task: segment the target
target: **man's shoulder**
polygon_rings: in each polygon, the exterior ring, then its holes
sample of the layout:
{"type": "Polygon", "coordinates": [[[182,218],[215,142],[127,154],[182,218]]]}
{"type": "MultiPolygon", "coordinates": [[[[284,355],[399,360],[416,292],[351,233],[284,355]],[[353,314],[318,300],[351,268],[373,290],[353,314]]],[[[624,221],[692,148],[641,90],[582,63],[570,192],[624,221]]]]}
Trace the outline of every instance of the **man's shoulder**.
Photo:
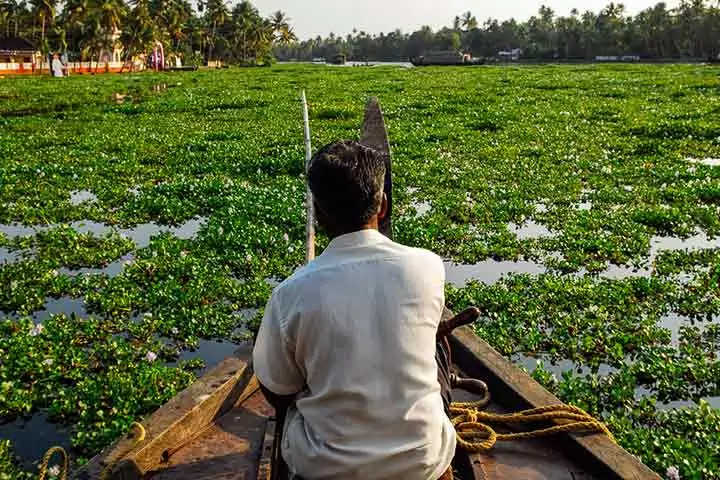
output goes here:
{"type": "Polygon", "coordinates": [[[416,261],[426,262],[438,266],[443,266],[443,259],[435,253],[429,250],[421,248],[409,246],[393,241],[392,244],[400,254],[408,257],[416,261]]]}

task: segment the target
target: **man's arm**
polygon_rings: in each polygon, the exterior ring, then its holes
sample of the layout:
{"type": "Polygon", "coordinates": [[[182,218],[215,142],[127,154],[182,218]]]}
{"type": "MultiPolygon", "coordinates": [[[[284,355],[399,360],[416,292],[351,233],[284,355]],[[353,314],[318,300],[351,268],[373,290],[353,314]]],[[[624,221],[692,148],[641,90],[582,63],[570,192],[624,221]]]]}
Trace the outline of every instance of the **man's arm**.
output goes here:
{"type": "Polygon", "coordinates": [[[292,403],[305,384],[305,379],[295,361],[295,346],[292,340],[286,338],[281,325],[286,314],[280,306],[279,293],[275,291],[268,302],[260,327],[256,337],[253,352],[253,366],[255,374],[259,381],[263,393],[267,400],[276,410],[285,409],[292,403]]]}

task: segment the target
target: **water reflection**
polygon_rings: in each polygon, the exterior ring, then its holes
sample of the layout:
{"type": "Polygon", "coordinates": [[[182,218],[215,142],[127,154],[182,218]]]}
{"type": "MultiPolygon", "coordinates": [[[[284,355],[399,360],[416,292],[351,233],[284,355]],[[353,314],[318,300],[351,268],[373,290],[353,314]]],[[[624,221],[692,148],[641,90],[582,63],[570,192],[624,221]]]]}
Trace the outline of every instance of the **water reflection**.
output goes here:
{"type": "Polygon", "coordinates": [[[135,256],[131,254],[126,254],[126,255],[115,261],[108,264],[107,266],[99,268],[87,268],[71,269],[63,267],[58,270],[61,274],[73,277],[74,276],[100,274],[104,274],[111,278],[112,278],[120,274],[124,269],[126,262],[131,262],[135,256]]]}
{"type": "Polygon", "coordinates": [[[56,299],[48,299],[45,303],[42,310],[38,310],[32,314],[32,318],[37,322],[42,323],[53,315],[63,314],[63,313],[69,317],[73,314],[79,317],[83,317],[87,316],[84,300],[79,298],[67,297],[63,297],[56,299]]]}
{"type": "MultiPolygon", "coordinates": [[[[153,223],[139,224],[132,228],[124,229],[119,229],[100,222],[90,221],[79,221],[70,223],[69,226],[81,234],[90,233],[96,236],[103,236],[114,231],[129,238],[135,243],[137,248],[144,248],[148,246],[152,237],[164,232],[168,232],[181,239],[191,239],[195,237],[201,228],[207,221],[206,217],[192,218],[181,225],[175,227],[163,226],[153,223]]],[[[30,227],[16,224],[0,224],[0,233],[4,234],[10,239],[22,236],[30,236],[62,225],[56,224],[30,227]]]]}
{"type": "Polygon", "coordinates": [[[43,412],[38,412],[28,419],[19,418],[12,422],[0,424],[0,439],[6,439],[11,441],[14,451],[23,454],[20,458],[21,467],[30,471],[36,470],[39,462],[47,450],[55,445],[63,447],[66,451],[71,452],[70,435],[70,427],[48,422],[47,414],[43,412]]]}
{"type": "Polygon", "coordinates": [[[490,259],[473,265],[461,264],[450,262],[445,262],[446,281],[456,286],[461,287],[471,280],[477,280],[485,284],[492,284],[497,282],[504,277],[512,273],[518,274],[523,273],[538,275],[548,271],[545,267],[537,263],[526,261],[511,262],[507,261],[498,261],[490,259]]]}
{"type": "Polygon", "coordinates": [[[199,339],[198,348],[190,350],[183,350],[180,354],[177,361],[168,363],[168,366],[176,366],[179,361],[186,361],[194,359],[202,359],[206,365],[195,374],[200,376],[234,353],[240,346],[239,344],[227,341],[219,341],[199,339]]]}
{"type": "Polygon", "coordinates": [[[0,265],[7,263],[15,263],[21,259],[21,251],[11,251],[4,247],[0,247],[0,265]]]}
{"type": "Polygon", "coordinates": [[[697,232],[694,236],[684,239],[676,237],[664,237],[656,236],[652,237],[651,242],[650,256],[651,260],[655,258],[660,253],[664,251],[671,251],[694,250],[714,248],[720,248],[720,237],[710,239],[705,232],[697,232]]]}
{"type": "Polygon", "coordinates": [[[527,220],[521,225],[517,225],[511,222],[508,226],[508,230],[516,235],[519,240],[537,239],[544,238],[552,238],[554,235],[547,227],[532,220],[527,220]]]}
{"type": "Polygon", "coordinates": [[[704,158],[702,159],[689,157],[685,159],[692,163],[705,165],[708,166],[720,166],[720,158],[704,158]]]}
{"type": "Polygon", "coordinates": [[[98,199],[96,195],[91,192],[87,190],[78,190],[70,192],[70,202],[73,206],[77,206],[84,202],[96,202],[98,199]]]}

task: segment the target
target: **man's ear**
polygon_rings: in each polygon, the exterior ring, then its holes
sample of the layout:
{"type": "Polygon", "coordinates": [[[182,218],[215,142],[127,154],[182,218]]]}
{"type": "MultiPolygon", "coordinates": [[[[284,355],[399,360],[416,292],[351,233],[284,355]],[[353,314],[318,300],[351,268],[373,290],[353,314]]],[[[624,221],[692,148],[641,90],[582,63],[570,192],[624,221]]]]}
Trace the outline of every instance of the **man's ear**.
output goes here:
{"type": "Polygon", "coordinates": [[[387,214],[388,208],[388,204],[387,195],[383,192],[380,207],[378,213],[378,219],[381,220],[385,218],[387,214]]]}

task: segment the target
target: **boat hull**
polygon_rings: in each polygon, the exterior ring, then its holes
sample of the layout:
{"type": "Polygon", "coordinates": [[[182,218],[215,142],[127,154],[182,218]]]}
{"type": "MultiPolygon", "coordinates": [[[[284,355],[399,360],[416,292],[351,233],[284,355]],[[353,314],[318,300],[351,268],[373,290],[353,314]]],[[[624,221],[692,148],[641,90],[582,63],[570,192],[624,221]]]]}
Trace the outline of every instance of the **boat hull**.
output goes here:
{"type": "MultiPolygon", "coordinates": [[[[252,372],[249,344],[220,364],[145,420],[146,439],[125,454],[133,439],[122,439],[91,460],[75,477],[83,480],[98,478],[101,471],[121,452],[123,459],[113,465],[109,478],[118,480],[141,479],[165,480],[188,478],[269,479],[272,472],[270,457],[275,434],[274,413],[263,397],[252,372]]],[[[455,464],[458,479],[535,478],[555,479],[580,478],[613,478],[658,479],[657,475],[633,456],[601,434],[574,434],[570,433],[541,439],[499,443],[488,455],[458,453],[455,464]]],[[[467,376],[484,380],[489,386],[493,401],[489,407],[491,411],[508,412],[560,403],[558,399],[475,335],[469,327],[462,327],[449,337],[455,369],[467,376]]],[[[459,401],[471,399],[466,392],[453,392],[459,401]]]]}

